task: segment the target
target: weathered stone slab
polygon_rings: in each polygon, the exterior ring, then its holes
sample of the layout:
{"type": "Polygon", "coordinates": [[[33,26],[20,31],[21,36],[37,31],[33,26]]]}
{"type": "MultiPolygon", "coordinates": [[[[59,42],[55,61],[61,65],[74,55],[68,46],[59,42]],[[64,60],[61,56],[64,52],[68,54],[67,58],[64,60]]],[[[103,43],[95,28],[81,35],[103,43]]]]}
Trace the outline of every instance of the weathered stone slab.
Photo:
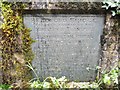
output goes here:
{"type": "Polygon", "coordinates": [[[35,54],[35,57],[33,61],[33,66],[37,69],[37,73],[40,77],[42,79],[46,78],[48,76],[53,76],[58,77],[65,76],[69,79],[72,80],[83,81],[87,81],[94,80],[96,76],[96,71],[95,69],[99,62],[100,58],[100,35],[102,35],[102,33],[104,25],[104,16],[100,15],[95,15],[87,14],[89,15],[67,14],[53,14],[55,15],[49,14],[35,14],[31,15],[24,15],[24,22],[26,26],[32,29],[31,33],[31,37],[36,41],[32,46],[33,50],[35,54]]]}
{"type": "MultiPolygon", "coordinates": [[[[14,1],[19,2],[54,2],[52,3],[57,2],[102,2],[104,0],[7,0],[9,2],[16,2],[14,1]]],[[[6,1],[6,0],[2,0],[5,1],[6,1]]]]}

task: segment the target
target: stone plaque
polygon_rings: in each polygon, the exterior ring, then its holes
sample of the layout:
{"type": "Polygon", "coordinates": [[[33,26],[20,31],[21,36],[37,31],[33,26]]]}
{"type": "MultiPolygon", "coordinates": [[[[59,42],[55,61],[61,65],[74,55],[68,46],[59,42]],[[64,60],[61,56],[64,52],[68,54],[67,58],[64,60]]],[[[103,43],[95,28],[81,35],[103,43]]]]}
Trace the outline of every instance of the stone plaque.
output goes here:
{"type": "Polygon", "coordinates": [[[37,72],[41,79],[44,79],[49,76],[54,76],[58,78],[62,76],[66,76],[69,80],[86,81],[90,81],[95,80],[96,76],[96,66],[98,66],[100,58],[100,37],[102,34],[103,29],[104,25],[104,16],[102,15],[94,15],[90,14],[86,15],[78,14],[35,14],[29,15],[31,14],[28,14],[24,15],[24,22],[27,27],[32,29],[31,33],[31,37],[36,41],[32,46],[33,51],[35,55],[35,57],[33,61],[33,66],[36,68],[37,72]]]}

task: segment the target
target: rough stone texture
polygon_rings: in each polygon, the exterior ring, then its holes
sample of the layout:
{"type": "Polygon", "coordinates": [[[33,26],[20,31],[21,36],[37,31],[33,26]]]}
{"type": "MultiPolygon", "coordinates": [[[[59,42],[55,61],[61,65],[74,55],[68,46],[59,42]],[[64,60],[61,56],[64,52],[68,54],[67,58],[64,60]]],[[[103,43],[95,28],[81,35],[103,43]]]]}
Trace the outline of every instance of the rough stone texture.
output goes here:
{"type": "Polygon", "coordinates": [[[120,18],[114,18],[110,15],[112,14],[107,14],[106,17],[105,24],[104,33],[103,31],[102,46],[102,61],[101,65],[102,69],[100,70],[104,71],[108,71],[112,69],[113,68],[118,66],[118,64],[119,56],[118,58],[119,53],[118,46],[119,48],[118,43],[119,36],[120,26],[120,18]]]}
{"type": "MultiPolygon", "coordinates": [[[[0,85],[2,82],[2,67],[1,69],[2,64],[2,60],[1,56],[0,57],[0,85]]],[[[2,23],[1,14],[0,17],[0,26],[2,23]]],[[[1,55],[1,48],[2,46],[0,44],[0,55],[1,55]]],[[[0,41],[1,39],[1,30],[0,32],[0,41]]]]}
{"type": "Polygon", "coordinates": [[[101,10],[101,8],[100,8],[102,4],[103,3],[97,2],[57,2],[53,3],[49,2],[33,2],[31,8],[34,9],[75,9],[86,10],[84,9],[88,10],[93,9],[93,8],[99,10],[97,9],[101,10]]]}
{"type": "Polygon", "coordinates": [[[33,2],[32,4],[31,2],[25,10],[25,14],[26,12],[28,13],[32,11],[33,11],[32,14],[33,12],[42,13],[40,12],[44,13],[42,12],[47,13],[63,13],[61,14],[66,13],[71,13],[86,14],[102,14],[106,12],[100,7],[102,7],[102,3],[100,2],[68,2],[70,3],[63,2],[53,3],[39,2],[33,2]]]}
{"type": "MultiPolygon", "coordinates": [[[[110,16],[112,15],[108,14],[105,13],[109,13],[109,12],[104,10],[101,8],[102,4],[103,3],[93,2],[88,2],[72,3],[65,3],[61,2],[63,3],[57,3],[53,4],[51,3],[44,5],[44,4],[42,5],[47,7],[42,7],[42,9],[48,9],[44,12],[46,13],[74,13],[85,14],[83,13],[87,14],[91,13],[96,14],[94,13],[98,14],[103,13],[106,14],[105,29],[104,30],[103,36],[101,40],[102,47],[100,48],[102,48],[102,52],[101,57],[102,61],[99,65],[102,67],[100,71],[100,74],[99,72],[98,75],[99,77],[99,73],[101,76],[101,72],[105,70],[108,71],[112,68],[114,67],[112,66],[117,66],[118,64],[119,57],[120,47],[119,49],[120,45],[119,41],[120,39],[119,40],[120,30],[120,14],[117,19],[110,16]],[[72,12],[63,12],[63,10],[69,10],[72,12]],[[55,12],[54,8],[55,9],[58,9],[57,12],[55,12]],[[112,44],[110,43],[113,42],[112,44]],[[76,11],[77,9],[77,13],[76,11]],[[119,46],[118,44],[119,42],[119,46]]],[[[39,3],[32,3],[34,4],[30,7],[28,8],[35,11],[38,11],[34,9],[36,9],[39,8],[39,3]]],[[[120,66],[120,61],[119,62],[119,68],[120,66]]],[[[27,13],[29,13],[29,10],[28,11],[27,13]]],[[[42,12],[41,10],[40,12],[42,12]]],[[[119,80],[120,82],[120,79],[119,80]]]]}
{"type": "MultiPolygon", "coordinates": [[[[102,67],[101,71],[102,69],[102,71],[106,69],[105,68],[107,69],[105,70],[112,68],[111,65],[117,64],[115,65],[117,65],[118,60],[116,59],[119,59],[118,54],[119,51],[120,53],[120,41],[119,37],[120,33],[120,18],[116,19],[112,18],[111,17],[110,15],[106,15],[105,29],[103,30],[106,31],[102,34],[104,34],[102,40],[102,49],[103,51],[101,56],[102,60],[102,63],[100,64],[102,67]],[[113,26],[113,24],[110,24],[111,23],[115,22],[113,21],[117,22],[116,21],[118,22],[119,20],[119,25],[115,25],[115,26],[119,29],[113,29],[114,24],[113,26]],[[107,44],[107,43],[112,41],[113,39],[114,43],[113,45],[111,44],[107,44]],[[112,48],[110,51],[109,47],[115,47],[115,49],[112,48]],[[118,30],[118,32],[115,32],[115,30],[118,30]],[[119,41],[119,46],[118,43],[118,39],[119,41]],[[108,25],[108,22],[111,22],[109,23],[108,25]],[[111,54],[114,53],[114,55],[111,54]],[[110,62],[109,63],[109,64],[106,63],[110,62]],[[118,51],[117,53],[115,52],[118,51]],[[115,62],[114,60],[115,57],[115,62]],[[107,66],[108,68],[106,68],[107,66]],[[108,27],[110,28],[107,28],[108,27]],[[119,50],[116,50],[117,49],[119,50]]],[[[101,9],[101,5],[103,4],[99,3],[93,3],[87,2],[88,4],[82,2],[81,5],[79,2],[80,7],[79,5],[79,10],[77,5],[77,9],[76,6],[76,5],[69,4],[67,3],[62,4],[64,3],[59,4],[61,5],[56,4],[56,3],[52,5],[50,4],[47,6],[46,6],[43,4],[42,8],[43,6],[43,8],[40,9],[40,8],[38,4],[37,5],[37,7],[39,7],[39,9],[37,8],[36,7],[36,6],[29,5],[28,8],[27,7],[25,13],[28,13],[32,11],[32,13],[37,11],[37,12],[41,13],[43,12],[39,10],[45,9],[46,9],[45,13],[48,12],[46,13],[63,13],[63,12],[66,6],[67,7],[69,8],[67,8],[66,9],[69,9],[70,12],[68,13],[76,13],[76,10],[78,11],[77,13],[81,14],[82,13],[88,14],[89,13],[109,13],[105,11],[105,12],[101,9]],[[58,9],[60,10],[58,11],[56,12],[54,9],[58,9]],[[74,10],[72,12],[72,9],[73,8],[75,9],[75,12],[73,12],[74,10]],[[71,7],[68,7],[71,6],[73,7],[71,9],[71,7]],[[61,10],[62,9],[63,9],[63,10],[61,10]],[[60,11],[63,11],[61,12],[60,11]],[[45,6],[45,8],[44,7],[45,6]]],[[[120,68],[120,63],[119,66],[120,68]]],[[[65,11],[64,13],[66,13],[65,11]]]]}
{"type": "Polygon", "coordinates": [[[33,61],[33,65],[37,70],[37,72],[41,79],[43,79],[47,77],[48,76],[53,76],[57,77],[66,76],[68,79],[73,80],[84,81],[88,81],[95,80],[96,76],[96,71],[95,69],[100,59],[100,35],[102,35],[102,31],[104,26],[104,16],[100,15],[93,15],[87,14],[89,15],[84,15],[70,14],[72,15],[64,14],[58,14],[54,15],[48,14],[36,14],[34,15],[26,15],[24,18],[24,22],[28,27],[32,29],[31,34],[31,38],[32,36],[35,41],[36,39],[36,43],[33,44],[33,50],[35,54],[35,58],[33,61]]]}

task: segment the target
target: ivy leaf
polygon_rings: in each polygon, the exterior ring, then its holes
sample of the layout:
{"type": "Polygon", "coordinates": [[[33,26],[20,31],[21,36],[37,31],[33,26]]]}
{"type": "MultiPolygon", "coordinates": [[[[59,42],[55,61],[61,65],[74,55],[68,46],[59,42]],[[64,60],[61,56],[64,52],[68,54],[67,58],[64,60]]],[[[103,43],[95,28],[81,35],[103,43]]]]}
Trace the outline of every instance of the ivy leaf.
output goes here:
{"type": "Polygon", "coordinates": [[[119,0],[118,0],[113,0],[118,3],[120,2],[119,0]]]}
{"type": "Polygon", "coordinates": [[[105,0],[101,3],[106,4],[107,0],[105,0]]]}
{"type": "Polygon", "coordinates": [[[114,83],[118,84],[118,78],[116,78],[114,82],[114,83]]]}
{"type": "Polygon", "coordinates": [[[113,7],[117,7],[117,5],[118,4],[115,3],[111,4],[112,9],[113,7]]]}
{"type": "Polygon", "coordinates": [[[103,5],[102,8],[104,8],[109,7],[107,5],[103,5]]]}
{"type": "Polygon", "coordinates": [[[96,69],[97,70],[101,69],[101,67],[99,66],[97,66],[96,69]]]}
{"type": "Polygon", "coordinates": [[[108,6],[110,6],[114,3],[110,1],[109,1],[107,2],[108,6]]]}
{"type": "Polygon", "coordinates": [[[106,84],[110,85],[111,84],[110,77],[107,75],[109,74],[105,74],[103,78],[103,82],[106,84]]]}
{"type": "Polygon", "coordinates": [[[106,8],[107,11],[109,8],[109,6],[104,7],[106,8]]]}
{"type": "Polygon", "coordinates": [[[114,11],[110,11],[112,12],[112,16],[115,16],[116,14],[116,12],[114,11]]]}

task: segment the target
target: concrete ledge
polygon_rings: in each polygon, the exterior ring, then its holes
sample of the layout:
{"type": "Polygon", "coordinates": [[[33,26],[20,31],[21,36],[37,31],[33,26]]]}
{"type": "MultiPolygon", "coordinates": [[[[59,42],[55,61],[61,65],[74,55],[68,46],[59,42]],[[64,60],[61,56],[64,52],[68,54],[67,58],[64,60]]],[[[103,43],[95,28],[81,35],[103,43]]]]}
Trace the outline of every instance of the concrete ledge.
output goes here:
{"type": "Polygon", "coordinates": [[[78,2],[80,3],[76,2],[71,2],[67,3],[63,2],[55,3],[49,3],[49,4],[38,2],[40,3],[29,3],[28,7],[25,9],[23,13],[25,14],[25,13],[29,14],[28,13],[30,14],[35,13],[44,13],[48,14],[46,13],[55,14],[104,14],[106,13],[105,10],[102,9],[101,6],[102,8],[102,3],[100,2],[78,2]]]}

